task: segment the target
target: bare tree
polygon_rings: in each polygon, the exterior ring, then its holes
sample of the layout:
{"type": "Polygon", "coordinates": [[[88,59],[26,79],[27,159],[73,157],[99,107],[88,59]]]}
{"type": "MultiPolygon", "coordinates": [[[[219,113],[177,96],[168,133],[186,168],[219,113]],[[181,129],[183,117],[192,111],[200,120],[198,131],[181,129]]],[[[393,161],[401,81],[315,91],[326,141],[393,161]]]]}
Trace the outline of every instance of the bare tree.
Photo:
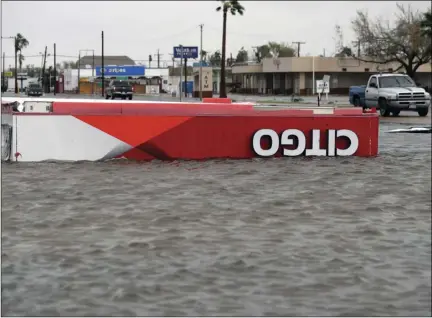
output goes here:
{"type": "Polygon", "coordinates": [[[420,12],[414,11],[410,6],[404,7],[403,5],[397,4],[398,13],[396,15],[396,20],[393,25],[389,21],[385,21],[379,18],[373,21],[370,19],[366,11],[357,11],[357,16],[352,22],[353,29],[356,34],[359,41],[362,55],[355,58],[361,61],[379,64],[385,64],[394,62],[400,65],[395,71],[404,69],[409,76],[414,77],[416,72],[421,65],[431,62],[431,39],[422,34],[421,23],[423,16],[420,12]]]}

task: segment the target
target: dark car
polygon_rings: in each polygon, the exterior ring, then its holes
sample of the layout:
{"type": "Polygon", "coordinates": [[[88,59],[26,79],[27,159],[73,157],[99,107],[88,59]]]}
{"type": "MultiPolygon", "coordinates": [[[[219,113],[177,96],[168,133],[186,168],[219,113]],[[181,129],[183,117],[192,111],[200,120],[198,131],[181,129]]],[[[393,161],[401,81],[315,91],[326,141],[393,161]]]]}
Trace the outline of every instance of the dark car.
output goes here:
{"type": "Polygon", "coordinates": [[[43,91],[40,85],[35,83],[32,83],[31,85],[30,83],[27,89],[27,96],[41,96],[43,95],[43,91]]]}
{"type": "Polygon", "coordinates": [[[132,87],[127,81],[113,80],[108,84],[110,85],[106,88],[105,95],[106,99],[110,99],[108,98],[114,99],[117,97],[123,99],[127,99],[132,100],[133,96],[133,91],[132,87]]]}

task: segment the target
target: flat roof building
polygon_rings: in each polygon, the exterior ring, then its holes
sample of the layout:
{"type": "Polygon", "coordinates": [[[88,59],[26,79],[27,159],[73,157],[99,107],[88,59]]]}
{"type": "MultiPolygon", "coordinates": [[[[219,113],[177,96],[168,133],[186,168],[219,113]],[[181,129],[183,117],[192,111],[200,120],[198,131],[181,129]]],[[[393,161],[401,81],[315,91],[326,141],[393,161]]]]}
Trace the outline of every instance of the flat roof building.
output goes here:
{"type": "MultiPolygon", "coordinates": [[[[321,80],[324,75],[330,75],[330,94],[348,94],[349,86],[360,85],[365,85],[370,75],[380,72],[395,72],[399,66],[397,63],[379,64],[362,62],[353,58],[319,57],[285,57],[283,58],[265,58],[259,63],[247,63],[241,64],[237,63],[232,66],[233,82],[238,83],[239,88],[238,92],[244,94],[265,94],[276,95],[280,94],[287,95],[295,94],[302,95],[310,95],[315,93],[314,80],[321,80]]],[[[432,88],[431,77],[431,64],[427,63],[419,67],[417,71],[415,80],[424,87],[432,88]]],[[[400,73],[405,69],[399,69],[400,73]]]]}

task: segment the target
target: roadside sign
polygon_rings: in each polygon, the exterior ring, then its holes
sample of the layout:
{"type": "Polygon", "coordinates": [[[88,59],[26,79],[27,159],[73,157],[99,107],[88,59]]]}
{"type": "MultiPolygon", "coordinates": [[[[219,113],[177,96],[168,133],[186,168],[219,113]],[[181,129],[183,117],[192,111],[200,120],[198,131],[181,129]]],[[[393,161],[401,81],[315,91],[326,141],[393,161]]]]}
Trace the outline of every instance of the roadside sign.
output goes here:
{"type": "Polygon", "coordinates": [[[101,68],[100,66],[96,66],[95,68],[96,72],[96,76],[100,76],[104,73],[105,76],[144,76],[145,74],[145,66],[135,65],[133,66],[106,66],[101,72],[101,68]]]}
{"type": "MultiPolygon", "coordinates": [[[[202,63],[198,62],[197,63],[193,63],[193,67],[200,67],[200,64],[202,63]]],[[[208,67],[209,65],[207,62],[203,61],[202,64],[203,67],[208,67]]]]}
{"type": "Polygon", "coordinates": [[[316,83],[316,92],[319,94],[323,93],[325,94],[329,94],[330,90],[330,87],[329,82],[326,82],[322,80],[317,80],[316,83]]]}
{"type": "Polygon", "coordinates": [[[13,77],[13,72],[9,71],[5,71],[4,74],[5,77],[13,77]]]}
{"type": "Polygon", "coordinates": [[[183,45],[182,50],[180,46],[177,46],[173,48],[174,58],[181,58],[182,56],[181,52],[183,51],[183,58],[198,58],[198,47],[196,46],[184,46],[183,45]]]}
{"type": "Polygon", "coordinates": [[[20,72],[22,73],[17,73],[17,76],[25,77],[28,76],[26,72],[20,72]]]}

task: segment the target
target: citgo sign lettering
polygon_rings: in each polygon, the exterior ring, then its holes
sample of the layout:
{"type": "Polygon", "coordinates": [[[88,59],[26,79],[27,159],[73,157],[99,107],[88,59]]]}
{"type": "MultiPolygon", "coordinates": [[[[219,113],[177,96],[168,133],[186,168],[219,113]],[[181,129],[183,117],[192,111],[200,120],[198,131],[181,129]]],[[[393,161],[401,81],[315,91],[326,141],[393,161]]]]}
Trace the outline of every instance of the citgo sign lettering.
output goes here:
{"type": "Polygon", "coordinates": [[[297,129],[290,129],[283,131],[279,137],[278,133],[271,129],[259,129],[253,136],[252,146],[256,155],[263,157],[269,157],[274,156],[282,145],[283,150],[283,156],[290,157],[305,155],[306,156],[351,156],[355,154],[359,146],[359,140],[357,134],[350,130],[345,129],[337,130],[327,130],[327,145],[326,149],[320,148],[320,140],[321,130],[312,130],[312,143],[310,148],[306,149],[306,137],[304,133],[297,129]],[[336,142],[337,138],[347,138],[349,141],[349,146],[345,149],[340,149],[336,147],[336,142]],[[270,145],[269,149],[263,149],[261,145],[261,138],[266,137],[270,138],[270,145]],[[288,146],[295,145],[295,140],[297,140],[296,149],[287,149],[283,146],[288,146]]]}

